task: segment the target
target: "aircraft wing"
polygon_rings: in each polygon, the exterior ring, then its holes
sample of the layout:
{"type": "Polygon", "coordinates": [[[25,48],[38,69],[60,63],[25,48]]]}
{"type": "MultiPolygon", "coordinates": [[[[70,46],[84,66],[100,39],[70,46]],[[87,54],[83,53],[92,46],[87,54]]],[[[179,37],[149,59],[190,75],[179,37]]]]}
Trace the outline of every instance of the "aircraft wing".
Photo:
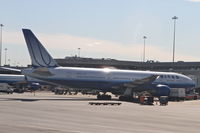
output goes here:
{"type": "Polygon", "coordinates": [[[13,68],[5,67],[0,67],[3,69],[16,72],[22,72],[20,71],[22,70],[13,68]]]}
{"type": "Polygon", "coordinates": [[[14,84],[15,84],[18,85],[16,84],[21,85],[28,84],[28,81],[25,80],[23,81],[14,82],[14,84]]]}
{"type": "Polygon", "coordinates": [[[125,83],[120,86],[116,86],[113,88],[138,88],[142,86],[148,85],[155,81],[159,76],[160,75],[151,75],[151,76],[141,79],[134,80],[134,81],[129,83],[125,83]]]}
{"type": "Polygon", "coordinates": [[[33,71],[33,73],[37,75],[46,77],[55,75],[51,73],[48,68],[42,67],[40,68],[38,68],[33,71]]]}
{"type": "Polygon", "coordinates": [[[152,75],[152,76],[145,78],[136,80],[130,83],[125,83],[124,86],[125,87],[133,88],[138,86],[143,85],[150,84],[158,78],[158,75],[152,75]]]}

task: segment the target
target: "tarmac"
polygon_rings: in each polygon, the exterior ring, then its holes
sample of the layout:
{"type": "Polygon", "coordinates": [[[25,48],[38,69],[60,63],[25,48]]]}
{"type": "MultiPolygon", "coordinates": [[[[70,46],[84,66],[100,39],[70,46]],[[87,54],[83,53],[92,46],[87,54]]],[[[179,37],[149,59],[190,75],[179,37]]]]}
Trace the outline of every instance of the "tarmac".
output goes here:
{"type": "MultiPolygon", "coordinates": [[[[118,106],[116,105],[89,105],[89,102],[98,102],[94,96],[72,95],[54,95],[53,93],[45,92],[37,92],[35,97],[33,93],[15,94],[8,95],[6,94],[0,94],[0,133],[200,133],[200,100],[193,101],[175,102],[169,102],[168,106],[160,106],[156,104],[152,106],[146,105],[140,105],[135,103],[125,102],[121,102],[122,104],[118,106]]],[[[103,102],[120,102],[113,99],[113,101],[100,101],[103,102]]]]}

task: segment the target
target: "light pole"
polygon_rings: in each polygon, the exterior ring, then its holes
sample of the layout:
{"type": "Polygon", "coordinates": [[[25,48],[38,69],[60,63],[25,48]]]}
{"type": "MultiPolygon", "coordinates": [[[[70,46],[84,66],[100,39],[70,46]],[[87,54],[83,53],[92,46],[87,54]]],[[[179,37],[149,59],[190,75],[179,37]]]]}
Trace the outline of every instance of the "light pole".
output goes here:
{"type": "Polygon", "coordinates": [[[143,62],[145,62],[145,47],[146,43],[145,45],[145,39],[147,39],[147,37],[145,36],[143,36],[144,41],[143,54],[143,62]]]}
{"type": "Polygon", "coordinates": [[[8,64],[10,67],[10,61],[12,60],[8,59],[8,64]]]}
{"type": "Polygon", "coordinates": [[[173,59],[172,60],[174,64],[175,52],[175,39],[176,35],[175,37],[176,33],[175,35],[176,31],[176,20],[179,18],[175,16],[171,18],[174,20],[174,27],[173,40],[173,59]]]}
{"type": "Polygon", "coordinates": [[[7,62],[7,50],[9,49],[5,48],[4,51],[5,49],[5,66],[7,62]]]}
{"type": "Polygon", "coordinates": [[[2,66],[2,61],[1,63],[2,55],[2,27],[5,25],[1,24],[0,25],[1,29],[1,33],[0,46],[0,66],[2,66]]]}
{"type": "Polygon", "coordinates": [[[78,48],[78,56],[80,59],[80,52],[81,48],[78,48]]]}

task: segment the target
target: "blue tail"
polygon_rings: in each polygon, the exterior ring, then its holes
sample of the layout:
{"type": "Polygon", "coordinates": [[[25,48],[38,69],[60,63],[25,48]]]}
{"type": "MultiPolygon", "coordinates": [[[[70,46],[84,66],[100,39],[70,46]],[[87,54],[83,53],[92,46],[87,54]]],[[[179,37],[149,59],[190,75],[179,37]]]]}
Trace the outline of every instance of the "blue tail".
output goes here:
{"type": "Polygon", "coordinates": [[[47,51],[36,37],[32,32],[31,30],[27,29],[22,29],[26,42],[29,52],[30,56],[31,56],[32,66],[35,67],[57,67],[58,65],[56,61],[55,61],[47,51]]]}

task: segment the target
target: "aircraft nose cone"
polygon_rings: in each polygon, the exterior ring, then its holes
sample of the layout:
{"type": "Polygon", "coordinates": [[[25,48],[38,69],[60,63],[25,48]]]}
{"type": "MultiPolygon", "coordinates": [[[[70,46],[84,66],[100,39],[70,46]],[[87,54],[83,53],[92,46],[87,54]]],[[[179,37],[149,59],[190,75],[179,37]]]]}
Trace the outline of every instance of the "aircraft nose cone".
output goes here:
{"type": "Polygon", "coordinates": [[[188,79],[188,83],[191,87],[195,87],[196,83],[191,79],[188,79]]]}
{"type": "Polygon", "coordinates": [[[191,83],[194,88],[196,84],[192,79],[191,83]]]}

